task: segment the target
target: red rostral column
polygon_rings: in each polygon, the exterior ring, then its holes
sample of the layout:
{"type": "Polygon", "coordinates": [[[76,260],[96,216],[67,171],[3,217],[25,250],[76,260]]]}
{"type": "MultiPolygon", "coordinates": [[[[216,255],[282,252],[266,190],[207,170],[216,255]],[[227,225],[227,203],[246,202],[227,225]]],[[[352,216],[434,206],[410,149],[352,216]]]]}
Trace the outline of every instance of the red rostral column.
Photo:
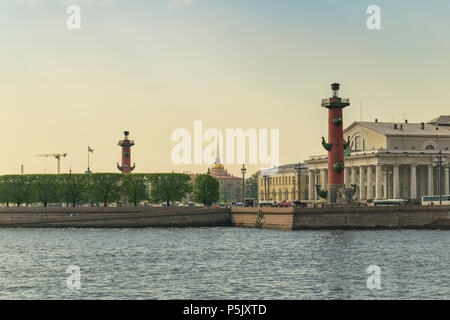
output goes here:
{"type": "Polygon", "coordinates": [[[117,168],[123,173],[131,173],[131,172],[135,167],[135,163],[131,168],[131,147],[134,146],[134,141],[128,139],[129,131],[124,131],[125,139],[118,142],[118,145],[122,147],[122,166],[119,166],[118,162],[117,164],[117,168]]]}
{"type": "Polygon", "coordinates": [[[327,197],[329,203],[337,203],[337,193],[345,188],[344,181],[344,151],[348,145],[346,141],[343,138],[343,116],[342,109],[350,105],[349,99],[343,99],[337,96],[340,86],[338,83],[333,83],[331,86],[333,93],[333,97],[322,100],[322,107],[328,108],[328,144],[322,137],[322,145],[328,152],[328,174],[327,197]]]}

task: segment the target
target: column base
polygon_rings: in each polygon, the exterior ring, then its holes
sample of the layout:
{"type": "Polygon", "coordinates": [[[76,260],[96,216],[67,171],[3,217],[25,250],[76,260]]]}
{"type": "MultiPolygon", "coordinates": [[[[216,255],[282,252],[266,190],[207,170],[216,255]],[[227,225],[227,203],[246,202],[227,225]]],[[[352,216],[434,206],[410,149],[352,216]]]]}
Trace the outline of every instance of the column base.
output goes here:
{"type": "Polygon", "coordinates": [[[327,187],[327,191],[328,195],[327,198],[327,202],[331,204],[344,204],[346,203],[345,196],[345,184],[328,184],[327,187]]]}

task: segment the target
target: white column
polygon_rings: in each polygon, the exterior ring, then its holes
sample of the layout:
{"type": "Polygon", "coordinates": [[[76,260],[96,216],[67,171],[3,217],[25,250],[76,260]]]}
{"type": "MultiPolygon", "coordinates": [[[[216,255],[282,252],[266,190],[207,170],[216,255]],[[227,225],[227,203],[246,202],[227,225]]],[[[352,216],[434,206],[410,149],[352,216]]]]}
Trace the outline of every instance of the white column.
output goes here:
{"type": "Polygon", "coordinates": [[[410,193],[410,198],[412,199],[416,199],[417,197],[417,186],[416,169],[416,165],[412,164],[411,167],[411,177],[410,175],[411,180],[410,193]]]}
{"type": "Polygon", "coordinates": [[[383,197],[384,199],[388,199],[389,198],[388,193],[388,173],[386,170],[385,173],[383,181],[384,188],[383,189],[383,197]]]}
{"type": "Polygon", "coordinates": [[[358,167],[355,166],[351,167],[351,184],[357,184],[357,168],[358,167]]]}
{"type": "Polygon", "coordinates": [[[370,166],[368,166],[367,169],[367,199],[372,199],[374,198],[373,191],[373,168],[370,166]]]}
{"type": "Polygon", "coordinates": [[[447,165],[444,169],[445,177],[444,179],[445,183],[444,189],[445,191],[445,195],[449,195],[450,193],[450,187],[449,178],[450,180],[449,173],[449,168],[447,165]]]}
{"type": "Polygon", "coordinates": [[[344,181],[345,187],[348,187],[350,183],[349,174],[350,176],[350,168],[348,167],[344,167],[344,181]]]}
{"type": "Polygon", "coordinates": [[[388,188],[387,186],[388,199],[393,199],[393,169],[393,167],[388,175],[388,188]]]}
{"type": "Polygon", "coordinates": [[[377,165],[376,168],[376,184],[375,193],[376,191],[375,198],[378,199],[382,199],[382,169],[381,165],[377,165]]]}
{"type": "Polygon", "coordinates": [[[365,171],[364,173],[365,168],[366,167],[362,166],[360,168],[359,181],[360,179],[359,185],[360,183],[360,199],[365,199],[366,197],[366,193],[365,188],[366,182],[365,178],[366,180],[365,171]]]}
{"type": "Polygon", "coordinates": [[[314,187],[315,179],[315,175],[313,170],[309,170],[309,200],[315,200],[315,192],[314,187]]]}
{"type": "Polygon", "coordinates": [[[428,165],[428,195],[434,195],[433,186],[433,167],[432,165],[428,165]]]}
{"type": "Polygon", "coordinates": [[[327,190],[328,177],[328,173],[327,169],[323,169],[321,170],[322,172],[322,176],[321,189],[323,190],[327,190]]]}
{"type": "Polygon", "coordinates": [[[393,198],[395,199],[399,199],[400,197],[400,188],[399,183],[400,185],[399,170],[399,165],[394,165],[393,168],[393,198]]]}

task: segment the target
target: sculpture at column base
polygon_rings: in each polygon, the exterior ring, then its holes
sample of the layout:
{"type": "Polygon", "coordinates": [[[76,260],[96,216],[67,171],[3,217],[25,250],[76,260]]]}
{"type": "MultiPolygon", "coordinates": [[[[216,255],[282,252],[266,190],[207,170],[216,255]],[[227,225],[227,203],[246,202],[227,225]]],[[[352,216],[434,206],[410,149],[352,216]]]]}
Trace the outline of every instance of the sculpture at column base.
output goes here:
{"type": "Polygon", "coordinates": [[[353,199],[357,189],[357,185],[352,185],[351,187],[347,187],[346,188],[344,184],[328,184],[327,189],[327,196],[328,194],[327,202],[332,204],[341,205],[348,205],[353,203],[353,199]]]}
{"type": "Polygon", "coordinates": [[[328,183],[327,188],[327,203],[343,204],[342,200],[343,190],[345,189],[345,185],[343,184],[332,184],[328,183]]]}

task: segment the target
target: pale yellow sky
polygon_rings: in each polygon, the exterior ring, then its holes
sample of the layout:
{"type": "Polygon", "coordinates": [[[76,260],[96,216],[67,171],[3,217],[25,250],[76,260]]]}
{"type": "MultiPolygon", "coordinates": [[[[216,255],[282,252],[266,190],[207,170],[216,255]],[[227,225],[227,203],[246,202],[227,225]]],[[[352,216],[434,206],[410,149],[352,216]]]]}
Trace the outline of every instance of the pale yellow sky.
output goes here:
{"type": "MultiPolygon", "coordinates": [[[[341,24],[333,23],[319,5],[286,4],[281,6],[278,1],[269,2],[260,8],[232,1],[228,4],[221,2],[194,1],[184,8],[170,8],[164,0],[147,3],[137,1],[132,6],[117,0],[106,6],[91,4],[82,6],[82,30],[70,31],[65,28],[65,5],[57,1],[45,4],[39,1],[33,5],[18,5],[0,2],[0,35],[2,39],[0,83],[0,92],[3,145],[3,156],[0,160],[0,174],[20,173],[20,165],[24,163],[26,173],[56,172],[56,160],[35,157],[41,153],[68,152],[68,157],[62,160],[62,171],[85,172],[87,164],[87,145],[96,150],[91,157],[91,170],[116,172],[116,162],[120,161],[120,149],[116,143],[127,129],[137,145],[132,149],[132,162],[136,162],[136,172],[188,171],[205,172],[208,165],[175,166],[171,161],[171,150],[176,143],[170,141],[171,133],[180,127],[193,131],[194,120],[202,120],[204,128],[235,129],[280,129],[280,164],[303,161],[311,155],[323,153],[319,138],[327,134],[327,113],[320,106],[320,100],[331,95],[329,85],[336,81],[342,84],[342,95],[351,99],[352,105],[343,112],[345,125],[360,119],[360,100],[363,100],[363,119],[384,121],[401,120],[405,117],[411,122],[427,121],[450,110],[446,95],[450,78],[448,23],[443,14],[424,10],[420,4],[410,6],[411,16],[402,14],[403,7],[382,1],[386,20],[381,31],[370,31],[365,28],[365,6],[359,2],[335,12],[341,20],[341,24]],[[418,13],[424,15],[426,23],[413,24],[418,13]]],[[[231,172],[238,174],[241,165],[229,166],[231,172]]],[[[253,173],[260,166],[249,166],[248,173],[253,173]]],[[[331,10],[333,2],[325,1],[331,10]]]]}

